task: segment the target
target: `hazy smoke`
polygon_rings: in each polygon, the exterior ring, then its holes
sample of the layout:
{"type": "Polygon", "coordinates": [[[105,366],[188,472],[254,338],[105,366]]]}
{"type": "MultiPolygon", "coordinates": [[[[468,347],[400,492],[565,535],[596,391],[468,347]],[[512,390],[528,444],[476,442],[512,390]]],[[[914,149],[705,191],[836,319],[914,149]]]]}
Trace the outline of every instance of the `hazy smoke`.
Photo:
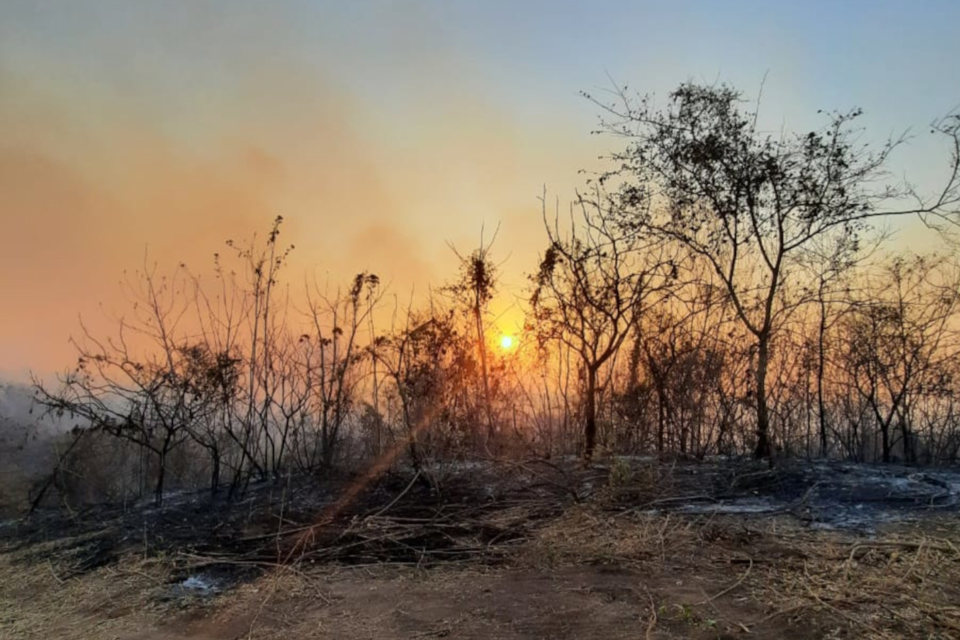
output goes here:
{"type": "Polygon", "coordinates": [[[53,12],[25,3],[7,9],[0,30],[0,97],[0,210],[4,215],[0,244],[0,284],[7,312],[0,315],[0,373],[21,378],[29,368],[47,373],[70,365],[74,354],[66,339],[77,332],[77,313],[98,336],[113,327],[99,308],[116,317],[126,309],[117,285],[123,270],[141,267],[147,248],[151,260],[203,270],[226,240],[265,232],[276,214],[286,217],[283,240],[296,245],[289,271],[296,289],[306,271],[344,282],[361,269],[378,272],[400,297],[440,282],[455,264],[446,240],[465,250],[477,241],[481,225],[504,223],[495,253],[520,255],[505,266],[507,278],[515,283],[540,244],[538,196],[543,183],[573,185],[583,160],[595,156],[569,143],[569,138],[588,140],[588,121],[575,126],[559,117],[522,122],[492,95],[490,81],[424,11],[386,7],[356,15],[345,9],[333,22],[291,7],[237,6],[227,14],[201,3],[172,9],[107,3],[53,12]],[[363,43],[343,36],[348,23],[368,37],[363,43]]]}

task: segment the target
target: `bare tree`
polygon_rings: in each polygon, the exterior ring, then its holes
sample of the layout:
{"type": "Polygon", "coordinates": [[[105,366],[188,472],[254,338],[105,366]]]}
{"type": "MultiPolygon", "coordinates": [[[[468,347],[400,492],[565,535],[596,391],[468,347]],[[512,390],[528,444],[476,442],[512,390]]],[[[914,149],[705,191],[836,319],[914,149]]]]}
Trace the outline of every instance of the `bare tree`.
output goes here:
{"type": "Polygon", "coordinates": [[[782,297],[784,285],[798,277],[797,259],[810,243],[827,235],[843,237],[854,244],[871,219],[882,216],[917,215],[928,221],[955,220],[960,202],[960,118],[952,115],[934,124],[933,130],[949,139],[952,152],[947,179],[935,197],[923,198],[909,185],[892,185],[884,180],[890,155],[904,139],[892,140],[876,149],[860,143],[854,123],[862,112],[830,113],[825,128],[800,135],[770,135],[757,128],[757,115],[742,108],[741,93],[729,87],[685,83],[671,93],[667,107],[658,110],[648,96],[635,100],[619,90],[614,104],[601,104],[609,118],[602,130],[629,140],[626,148],[612,155],[617,168],[599,178],[601,184],[618,177],[622,181],[612,199],[624,229],[680,243],[695,258],[706,263],[720,278],[743,326],[753,335],[757,349],[755,375],[757,424],[755,453],[760,458],[771,454],[767,382],[773,337],[784,314],[799,302],[782,297]]]}
{"type": "Polygon", "coordinates": [[[600,369],[613,358],[634,326],[646,303],[669,286],[676,277],[678,265],[669,258],[663,244],[641,246],[618,233],[604,210],[581,199],[578,206],[579,217],[562,231],[558,215],[551,221],[547,218],[544,198],[544,222],[550,242],[541,259],[538,272],[532,276],[533,290],[531,297],[532,323],[542,342],[558,342],[576,353],[583,367],[584,457],[588,461],[593,457],[597,436],[597,398],[600,369]]]}
{"type": "Polygon", "coordinates": [[[481,380],[487,432],[486,437],[488,442],[493,439],[496,427],[496,423],[493,416],[493,401],[490,388],[486,326],[488,307],[496,292],[497,279],[496,268],[490,257],[490,251],[496,239],[498,228],[490,242],[485,242],[482,231],[479,247],[467,256],[461,255],[454,246],[450,245],[460,261],[460,276],[457,281],[447,286],[446,290],[452,293],[457,301],[466,308],[474,323],[476,348],[481,368],[481,380]]]}
{"type": "Polygon", "coordinates": [[[155,455],[154,502],[159,506],[163,500],[169,454],[189,437],[188,428],[197,414],[203,411],[203,401],[193,380],[193,350],[184,342],[179,325],[188,310],[183,289],[187,280],[181,268],[170,277],[159,275],[154,267],[147,267],[125,282],[133,303],[133,319],[120,319],[116,335],[105,339],[95,338],[82,324],[83,338],[73,341],[79,355],[76,367],[59,378],[59,389],[51,389],[40,380],[35,381],[38,402],[50,410],[82,418],[87,431],[105,433],[128,441],[155,455]]]}
{"type": "MultiPolygon", "coordinates": [[[[457,404],[457,397],[469,389],[470,381],[465,375],[470,367],[464,361],[466,351],[463,337],[456,327],[453,311],[437,309],[432,306],[425,312],[407,311],[403,327],[393,331],[391,335],[378,337],[373,346],[374,356],[380,361],[400,404],[401,426],[411,462],[417,471],[424,471],[425,453],[424,441],[439,422],[443,421],[443,413],[451,411],[457,404]]],[[[448,414],[445,421],[452,422],[448,414]]]]}
{"type": "Polygon", "coordinates": [[[227,352],[212,352],[206,343],[197,343],[181,349],[183,372],[183,381],[195,403],[185,428],[193,441],[208,453],[210,460],[210,493],[216,494],[220,486],[231,413],[237,400],[241,375],[241,361],[227,352]]]}
{"type": "MultiPolygon", "coordinates": [[[[246,372],[244,405],[235,417],[242,430],[242,436],[238,440],[246,458],[256,473],[265,480],[270,472],[270,458],[265,446],[269,439],[270,415],[277,383],[275,370],[272,366],[275,343],[282,335],[282,325],[278,321],[278,315],[286,312],[286,298],[278,299],[277,290],[280,273],[293,246],[284,248],[278,244],[283,218],[277,215],[262,247],[258,245],[256,237],[241,247],[231,240],[226,244],[236,251],[246,283],[242,293],[244,299],[243,316],[247,335],[240,343],[245,350],[246,372]]],[[[243,478],[241,468],[234,478],[233,489],[243,478]]]]}
{"type": "MultiPolygon", "coordinates": [[[[322,292],[316,286],[307,293],[309,304],[308,317],[312,333],[301,335],[300,342],[304,350],[311,412],[320,430],[317,446],[320,453],[318,461],[329,467],[332,463],[336,447],[341,437],[341,430],[356,398],[356,394],[361,375],[359,368],[367,355],[359,343],[360,333],[373,313],[380,299],[379,287],[380,281],[377,275],[364,272],[355,276],[348,291],[344,295],[339,291],[332,295],[322,292]]],[[[311,460],[317,460],[316,455],[312,455],[311,460]]]]}
{"type": "Polygon", "coordinates": [[[917,461],[916,436],[913,426],[915,411],[929,399],[952,393],[952,365],[958,353],[952,326],[960,301],[960,272],[942,260],[919,257],[908,259],[897,257],[885,266],[879,278],[875,278],[867,298],[857,304],[843,322],[844,338],[842,356],[851,385],[868,408],[880,437],[882,462],[891,462],[895,445],[899,444],[907,462],[917,461]]]}

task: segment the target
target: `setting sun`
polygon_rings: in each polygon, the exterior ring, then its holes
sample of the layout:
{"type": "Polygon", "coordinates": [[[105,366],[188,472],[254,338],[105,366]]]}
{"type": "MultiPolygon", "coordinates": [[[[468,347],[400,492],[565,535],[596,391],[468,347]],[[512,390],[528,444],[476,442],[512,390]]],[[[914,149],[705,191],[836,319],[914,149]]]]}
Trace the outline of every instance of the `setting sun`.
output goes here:
{"type": "Polygon", "coordinates": [[[503,335],[500,339],[500,345],[503,350],[509,350],[513,348],[515,344],[515,341],[513,337],[509,335],[503,335]]]}

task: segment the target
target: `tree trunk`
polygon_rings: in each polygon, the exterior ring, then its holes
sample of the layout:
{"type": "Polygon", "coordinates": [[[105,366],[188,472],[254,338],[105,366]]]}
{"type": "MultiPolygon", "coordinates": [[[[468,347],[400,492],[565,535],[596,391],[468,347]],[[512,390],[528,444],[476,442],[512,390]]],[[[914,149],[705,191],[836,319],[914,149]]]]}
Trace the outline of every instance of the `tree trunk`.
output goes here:
{"type": "Polygon", "coordinates": [[[889,423],[883,421],[880,426],[881,430],[882,448],[882,463],[891,463],[892,445],[890,440],[889,423]]]}
{"type": "MultiPolygon", "coordinates": [[[[884,463],[890,463],[892,459],[892,453],[893,443],[891,439],[890,427],[894,416],[895,409],[891,410],[885,419],[879,410],[879,403],[876,397],[876,391],[874,390],[869,398],[881,436],[881,461],[884,463]]],[[[875,446],[874,448],[874,461],[875,459],[875,446]]]]}
{"type": "Polygon", "coordinates": [[[414,470],[419,473],[422,469],[422,462],[419,449],[417,442],[417,432],[411,422],[411,413],[407,397],[405,393],[401,391],[400,396],[403,419],[407,434],[407,447],[414,470]]]}
{"type": "Polygon", "coordinates": [[[907,464],[912,464],[916,462],[916,453],[912,431],[910,428],[907,416],[904,415],[900,417],[899,424],[903,440],[904,460],[907,464]]]}
{"type": "Polygon", "coordinates": [[[818,346],[817,381],[817,393],[820,447],[820,458],[826,458],[828,445],[827,438],[827,419],[824,392],[825,358],[826,309],[821,299],[821,310],[819,327],[818,346]]]}
{"type": "Polygon", "coordinates": [[[657,391],[658,399],[658,420],[657,445],[658,457],[664,456],[666,420],[666,397],[658,383],[657,391]]]}
{"type": "Polygon", "coordinates": [[[210,488],[211,496],[215,496],[219,490],[221,467],[220,453],[218,449],[214,448],[211,452],[212,469],[211,474],[210,488]]]}
{"type": "Polygon", "coordinates": [[[768,458],[772,460],[772,453],[769,440],[769,418],[767,402],[766,382],[769,357],[769,335],[765,333],[759,336],[757,368],[756,374],[757,436],[756,448],[754,454],[757,459],[768,458]]]}
{"type": "Polygon", "coordinates": [[[584,458],[588,463],[592,458],[595,450],[597,430],[596,417],[596,389],[597,373],[594,368],[587,366],[587,382],[585,402],[585,443],[584,458]]]}
{"type": "Polygon", "coordinates": [[[482,315],[478,298],[474,310],[477,335],[477,345],[480,358],[484,398],[484,408],[487,425],[487,440],[488,444],[493,439],[495,427],[492,415],[492,406],[489,385],[487,358],[482,315]]]}
{"type": "Polygon", "coordinates": [[[158,454],[159,464],[157,479],[155,487],[155,507],[162,507],[164,486],[166,470],[165,460],[167,451],[166,450],[166,443],[163,450],[158,454]]]}
{"type": "Polygon", "coordinates": [[[324,410],[324,414],[322,419],[321,432],[321,446],[322,450],[321,455],[321,462],[326,469],[329,469],[328,460],[330,455],[329,438],[329,434],[330,430],[329,421],[326,410],[324,410]]]}

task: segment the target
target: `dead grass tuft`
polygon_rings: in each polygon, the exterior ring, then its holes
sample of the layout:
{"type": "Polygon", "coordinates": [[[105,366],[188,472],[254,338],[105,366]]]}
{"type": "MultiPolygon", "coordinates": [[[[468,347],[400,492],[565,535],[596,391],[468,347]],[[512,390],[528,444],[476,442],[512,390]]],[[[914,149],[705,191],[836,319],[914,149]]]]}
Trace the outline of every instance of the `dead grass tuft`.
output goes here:
{"type": "Polygon", "coordinates": [[[72,567],[68,558],[63,558],[42,546],[31,550],[29,556],[22,552],[0,554],[0,629],[4,637],[29,639],[109,637],[122,635],[122,631],[137,628],[136,619],[143,615],[156,612],[164,607],[160,593],[165,587],[171,568],[168,563],[129,556],[122,558],[115,564],[72,577],[72,567]]]}
{"type": "Polygon", "coordinates": [[[824,613],[843,623],[859,637],[881,640],[910,637],[934,639],[959,637],[960,631],[960,554],[955,540],[889,533],[870,540],[852,538],[827,540],[807,536],[791,540],[790,547],[800,553],[793,562],[767,565],[761,568],[754,585],[757,596],[766,599],[774,610],[771,616],[797,616],[807,608],[824,613]]]}
{"type": "Polygon", "coordinates": [[[695,550],[700,529],[696,522],[673,515],[634,514],[629,518],[619,518],[590,505],[578,505],[568,509],[560,516],[539,529],[531,543],[524,548],[523,553],[527,561],[538,567],[570,563],[596,563],[634,565],[643,562],[665,561],[690,554],[695,550]]]}

